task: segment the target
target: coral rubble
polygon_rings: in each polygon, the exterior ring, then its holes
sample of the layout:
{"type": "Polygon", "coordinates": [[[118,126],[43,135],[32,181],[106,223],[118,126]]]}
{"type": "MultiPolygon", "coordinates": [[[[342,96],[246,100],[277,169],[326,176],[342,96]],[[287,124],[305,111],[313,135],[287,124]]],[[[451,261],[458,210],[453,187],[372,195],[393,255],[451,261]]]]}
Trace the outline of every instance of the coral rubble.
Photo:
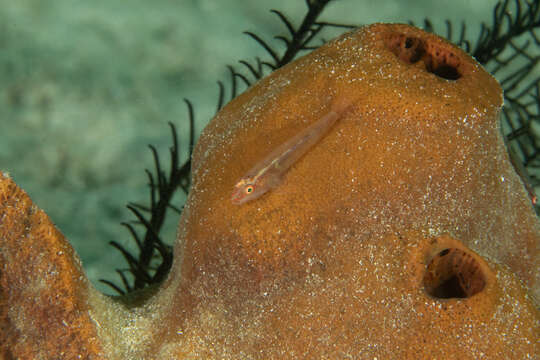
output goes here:
{"type": "Polygon", "coordinates": [[[75,353],[87,358],[231,359],[280,358],[430,359],[531,358],[539,355],[540,315],[529,295],[540,295],[538,250],[540,227],[527,194],[507,155],[497,122],[503,99],[498,83],[463,51],[435,36],[409,26],[376,24],[342,36],[275,72],[226,105],[204,130],[193,156],[193,184],[179,227],[172,270],[164,284],[134,300],[106,298],[89,286],[69,246],[46,217],[7,176],[0,177],[0,306],[3,354],[7,358],[72,358],[75,353]],[[325,114],[334,102],[353,105],[325,137],[286,173],[281,184],[258,199],[235,207],[229,196],[238,178],[273,149],[325,114]]]}

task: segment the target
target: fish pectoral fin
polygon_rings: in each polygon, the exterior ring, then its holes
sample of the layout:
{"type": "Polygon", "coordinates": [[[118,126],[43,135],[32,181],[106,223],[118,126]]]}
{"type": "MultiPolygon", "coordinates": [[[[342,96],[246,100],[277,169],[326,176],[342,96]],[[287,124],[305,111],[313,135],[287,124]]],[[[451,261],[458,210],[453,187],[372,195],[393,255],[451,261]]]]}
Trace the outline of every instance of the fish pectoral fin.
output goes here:
{"type": "Polygon", "coordinates": [[[272,189],[274,189],[278,187],[282,182],[282,175],[276,175],[274,176],[273,176],[268,179],[267,186],[272,189]]]}

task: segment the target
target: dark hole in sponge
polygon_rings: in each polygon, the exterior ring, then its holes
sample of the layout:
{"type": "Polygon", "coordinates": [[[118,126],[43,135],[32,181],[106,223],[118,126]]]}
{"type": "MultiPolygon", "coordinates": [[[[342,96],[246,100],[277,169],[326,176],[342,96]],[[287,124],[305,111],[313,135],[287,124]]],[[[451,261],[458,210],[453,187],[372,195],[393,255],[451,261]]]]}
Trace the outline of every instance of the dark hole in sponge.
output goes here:
{"type": "Polygon", "coordinates": [[[448,249],[446,249],[442,251],[439,253],[439,257],[440,255],[441,257],[446,255],[451,251],[448,249]]]}
{"type": "Polygon", "coordinates": [[[427,293],[436,298],[468,298],[482,291],[486,285],[485,277],[480,268],[479,264],[472,255],[465,251],[454,248],[449,248],[441,251],[433,258],[427,266],[426,272],[424,276],[423,283],[427,293]]]}
{"type": "Polygon", "coordinates": [[[405,48],[410,48],[412,47],[414,42],[413,41],[411,38],[407,38],[405,42],[405,48]]]}
{"type": "Polygon", "coordinates": [[[427,71],[447,80],[458,80],[461,76],[459,69],[459,63],[458,58],[451,50],[429,45],[426,40],[397,33],[393,33],[387,37],[385,42],[388,49],[401,60],[407,63],[412,64],[422,61],[426,70],[427,71]]]}
{"type": "Polygon", "coordinates": [[[457,70],[457,69],[451,66],[443,65],[442,65],[432,69],[429,71],[440,77],[449,80],[456,80],[460,78],[461,76],[457,70]]]}

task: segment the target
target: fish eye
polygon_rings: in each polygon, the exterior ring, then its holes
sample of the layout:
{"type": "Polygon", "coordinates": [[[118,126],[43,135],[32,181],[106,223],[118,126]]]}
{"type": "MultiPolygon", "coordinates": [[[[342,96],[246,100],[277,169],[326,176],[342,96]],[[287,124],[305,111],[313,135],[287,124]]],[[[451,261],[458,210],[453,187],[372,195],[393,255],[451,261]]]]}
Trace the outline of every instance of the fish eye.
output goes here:
{"type": "Polygon", "coordinates": [[[251,185],[250,185],[246,187],[245,192],[248,194],[252,193],[254,189],[255,188],[251,185]]]}

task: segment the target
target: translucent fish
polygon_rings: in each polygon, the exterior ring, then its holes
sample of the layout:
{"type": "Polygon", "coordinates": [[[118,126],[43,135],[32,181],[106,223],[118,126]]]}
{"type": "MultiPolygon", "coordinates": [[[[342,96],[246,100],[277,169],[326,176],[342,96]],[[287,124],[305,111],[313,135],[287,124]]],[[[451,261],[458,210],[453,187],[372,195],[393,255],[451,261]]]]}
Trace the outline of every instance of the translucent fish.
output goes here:
{"type": "Polygon", "coordinates": [[[239,205],[258,198],[270,190],[277,187],[282,181],[284,175],[289,169],[294,164],[328,133],[328,132],[336,122],[343,114],[348,107],[331,110],[318,120],[284,143],[279,146],[247,172],[236,184],[233,191],[231,199],[234,204],[239,205]]]}

